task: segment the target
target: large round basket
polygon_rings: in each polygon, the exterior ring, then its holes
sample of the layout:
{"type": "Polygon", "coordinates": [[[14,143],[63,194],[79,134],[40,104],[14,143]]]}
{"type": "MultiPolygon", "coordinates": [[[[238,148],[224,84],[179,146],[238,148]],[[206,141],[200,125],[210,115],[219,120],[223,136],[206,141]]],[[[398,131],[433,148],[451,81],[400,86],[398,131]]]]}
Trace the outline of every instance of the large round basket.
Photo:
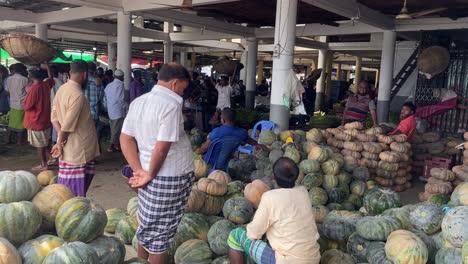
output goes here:
{"type": "Polygon", "coordinates": [[[420,72],[427,74],[432,77],[436,75],[445,71],[449,64],[450,57],[449,52],[446,48],[439,46],[432,46],[423,50],[418,59],[417,65],[420,72]]]}
{"type": "Polygon", "coordinates": [[[4,37],[0,39],[2,47],[15,59],[25,64],[38,64],[43,62],[52,60],[55,56],[55,51],[47,42],[32,36],[24,34],[12,34],[4,37]]]}
{"type": "Polygon", "coordinates": [[[243,65],[239,63],[239,61],[220,59],[218,60],[216,60],[213,64],[213,68],[217,73],[221,74],[225,74],[232,75],[234,72],[235,71],[241,70],[243,67],[243,65]]]}

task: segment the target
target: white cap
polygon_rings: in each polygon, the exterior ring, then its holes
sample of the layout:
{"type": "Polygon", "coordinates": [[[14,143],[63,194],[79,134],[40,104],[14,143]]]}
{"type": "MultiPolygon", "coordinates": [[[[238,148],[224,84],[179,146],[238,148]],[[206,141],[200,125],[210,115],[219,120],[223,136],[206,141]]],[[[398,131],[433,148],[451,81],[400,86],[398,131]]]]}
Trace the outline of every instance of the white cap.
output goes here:
{"type": "Polygon", "coordinates": [[[119,69],[115,70],[114,75],[114,76],[119,77],[120,77],[124,76],[124,72],[122,70],[119,69]]]}

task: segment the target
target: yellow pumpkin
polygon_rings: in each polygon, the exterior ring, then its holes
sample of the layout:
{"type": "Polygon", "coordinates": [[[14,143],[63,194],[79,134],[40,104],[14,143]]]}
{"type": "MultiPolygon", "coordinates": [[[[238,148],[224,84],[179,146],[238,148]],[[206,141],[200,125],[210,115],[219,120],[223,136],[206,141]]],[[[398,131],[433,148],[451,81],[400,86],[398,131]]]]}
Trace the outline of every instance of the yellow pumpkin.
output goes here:
{"type": "Polygon", "coordinates": [[[4,238],[0,237],[0,263],[9,264],[21,264],[22,260],[20,255],[16,248],[10,242],[4,238]]]}
{"type": "Polygon", "coordinates": [[[202,159],[197,159],[199,160],[194,160],[194,173],[196,178],[199,179],[207,176],[208,170],[208,164],[202,159]]]}
{"type": "Polygon", "coordinates": [[[384,151],[379,154],[379,158],[384,161],[391,162],[398,162],[400,161],[400,157],[399,153],[391,151],[384,151]]]}
{"type": "Polygon", "coordinates": [[[37,179],[39,183],[41,186],[45,186],[49,185],[50,182],[55,175],[53,171],[51,170],[44,170],[37,175],[37,179]]]}
{"type": "Polygon", "coordinates": [[[394,142],[396,142],[403,143],[407,141],[407,136],[403,134],[399,134],[397,135],[393,135],[391,136],[394,142]]]}
{"type": "Polygon", "coordinates": [[[338,132],[340,133],[335,134],[335,138],[339,140],[345,141],[349,141],[352,140],[352,136],[349,134],[342,132],[338,132]]]}
{"type": "Polygon", "coordinates": [[[363,145],[359,142],[346,141],[343,146],[344,148],[349,150],[359,152],[363,150],[363,145]]]}
{"type": "Polygon", "coordinates": [[[269,186],[264,182],[261,180],[254,180],[254,181],[246,185],[245,189],[244,190],[244,197],[251,202],[254,207],[254,208],[258,208],[262,195],[266,192],[270,190],[269,186]]]}
{"type": "Polygon", "coordinates": [[[362,145],[364,150],[371,153],[378,154],[383,150],[381,145],[379,143],[369,142],[363,142],[362,145]]]}
{"type": "Polygon", "coordinates": [[[382,128],[380,127],[374,127],[367,129],[365,132],[366,134],[371,135],[383,134],[384,132],[382,128]]]}
{"type": "Polygon", "coordinates": [[[390,144],[394,141],[393,140],[391,136],[381,135],[377,135],[377,140],[382,143],[389,144],[390,144]]]}
{"type": "Polygon", "coordinates": [[[223,196],[227,191],[227,184],[225,183],[219,182],[213,179],[203,178],[202,178],[198,181],[197,185],[197,189],[207,194],[215,196],[223,196]]]}
{"type": "Polygon", "coordinates": [[[400,143],[394,142],[390,144],[390,149],[394,151],[401,152],[403,153],[408,152],[408,149],[406,145],[402,143],[400,143]]]}
{"type": "Polygon", "coordinates": [[[231,178],[226,172],[219,170],[213,170],[208,176],[209,179],[212,179],[217,181],[218,182],[223,183],[227,185],[230,181],[231,183],[231,178]]]}
{"type": "Polygon", "coordinates": [[[418,264],[426,264],[428,260],[428,251],[427,247],[423,241],[415,234],[409,231],[400,229],[392,232],[387,238],[387,241],[385,245],[385,252],[389,260],[393,261],[393,263],[418,264]]]}
{"type": "Polygon", "coordinates": [[[344,129],[354,129],[361,130],[365,127],[364,126],[362,122],[350,122],[352,123],[348,123],[344,125],[344,129]]]}
{"type": "Polygon", "coordinates": [[[345,128],[344,133],[351,135],[352,137],[356,137],[359,132],[357,129],[346,129],[345,128]]]}
{"type": "Polygon", "coordinates": [[[424,191],[426,192],[420,192],[418,195],[418,197],[419,201],[423,202],[428,200],[429,198],[429,197],[433,194],[428,192],[424,191]]]}

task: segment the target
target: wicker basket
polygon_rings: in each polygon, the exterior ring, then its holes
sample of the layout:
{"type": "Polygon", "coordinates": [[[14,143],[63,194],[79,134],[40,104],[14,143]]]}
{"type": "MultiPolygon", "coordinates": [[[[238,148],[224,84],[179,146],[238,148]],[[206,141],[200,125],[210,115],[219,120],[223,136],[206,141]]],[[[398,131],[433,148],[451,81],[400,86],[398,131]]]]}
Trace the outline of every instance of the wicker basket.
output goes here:
{"type": "Polygon", "coordinates": [[[242,69],[243,65],[238,61],[231,60],[223,58],[216,60],[213,64],[213,68],[217,73],[222,74],[226,74],[231,75],[235,72],[233,71],[238,71],[242,69]]]}
{"type": "Polygon", "coordinates": [[[449,52],[446,48],[439,46],[431,46],[431,47],[424,49],[420,55],[417,63],[419,71],[432,77],[436,75],[445,71],[449,64],[450,57],[449,52]]]}
{"type": "Polygon", "coordinates": [[[55,56],[55,51],[47,42],[32,36],[24,34],[10,34],[0,39],[2,47],[14,58],[19,61],[25,64],[38,64],[43,62],[52,60],[55,56]]]}

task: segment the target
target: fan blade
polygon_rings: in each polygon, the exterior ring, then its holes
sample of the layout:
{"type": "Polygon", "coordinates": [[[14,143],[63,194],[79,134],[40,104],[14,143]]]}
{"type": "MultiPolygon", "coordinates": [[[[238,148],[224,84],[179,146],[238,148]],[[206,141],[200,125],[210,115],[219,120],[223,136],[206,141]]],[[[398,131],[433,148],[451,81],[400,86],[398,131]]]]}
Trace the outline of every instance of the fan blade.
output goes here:
{"type": "Polygon", "coordinates": [[[426,10],[409,14],[411,17],[415,18],[432,14],[441,12],[446,10],[449,8],[436,8],[434,9],[426,10]]]}

